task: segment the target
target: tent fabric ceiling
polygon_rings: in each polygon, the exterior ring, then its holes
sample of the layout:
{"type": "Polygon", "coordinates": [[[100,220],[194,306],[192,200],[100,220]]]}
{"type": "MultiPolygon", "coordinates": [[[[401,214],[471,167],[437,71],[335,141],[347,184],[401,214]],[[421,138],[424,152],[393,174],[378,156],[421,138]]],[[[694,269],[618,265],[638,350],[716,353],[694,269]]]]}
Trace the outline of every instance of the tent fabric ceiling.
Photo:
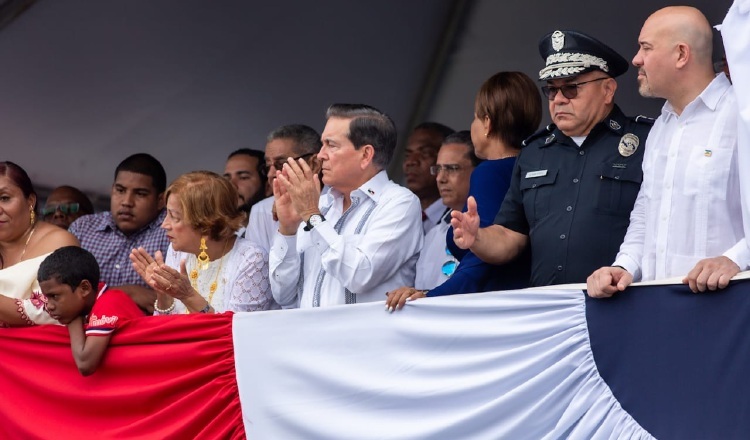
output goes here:
{"type": "MultiPolygon", "coordinates": [[[[304,123],[322,131],[326,107],[335,102],[362,102],[376,106],[393,116],[403,140],[416,114],[465,130],[471,121],[474,95],[482,81],[498,70],[520,70],[534,77],[542,64],[535,47],[540,36],[557,28],[579,29],[595,35],[628,57],[634,55],[639,28],[648,14],[667,3],[661,1],[620,3],[579,0],[572,2],[519,2],[430,0],[358,2],[340,0],[271,2],[172,0],[141,2],[58,0],[37,2],[0,33],[0,160],[12,160],[24,166],[37,186],[74,185],[90,193],[108,194],[116,164],[131,153],[147,151],[163,162],[170,180],[189,170],[206,169],[221,172],[228,152],[244,147],[263,149],[267,133],[281,124],[304,123]],[[435,65],[434,58],[457,4],[466,4],[467,13],[442,65],[435,65]],[[425,111],[417,112],[426,77],[439,77],[425,111]]],[[[656,115],[662,103],[637,97],[633,68],[620,80],[619,101],[627,113],[656,115]]],[[[731,0],[689,2],[704,11],[712,23],[720,23],[731,0]]]]}

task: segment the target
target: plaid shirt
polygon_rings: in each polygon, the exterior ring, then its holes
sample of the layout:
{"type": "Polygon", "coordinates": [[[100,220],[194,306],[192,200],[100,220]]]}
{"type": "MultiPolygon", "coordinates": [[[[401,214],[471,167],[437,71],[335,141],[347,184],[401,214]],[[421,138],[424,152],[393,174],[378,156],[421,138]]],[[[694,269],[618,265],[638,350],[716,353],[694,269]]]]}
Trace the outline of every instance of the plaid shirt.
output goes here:
{"type": "Polygon", "coordinates": [[[165,232],[160,226],[166,215],[164,208],[155,219],[139,231],[128,236],[124,235],[117,227],[109,211],[83,216],[78,219],[70,226],[69,231],[78,238],[82,247],[92,253],[99,264],[101,272],[101,280],[111,286],[134,284],[145,286],[146,284],[132,267],[129,257],[131,250],[138,247],[143,247],[151,254],[160,249],[165,256],[169,243],[165,232]]]}

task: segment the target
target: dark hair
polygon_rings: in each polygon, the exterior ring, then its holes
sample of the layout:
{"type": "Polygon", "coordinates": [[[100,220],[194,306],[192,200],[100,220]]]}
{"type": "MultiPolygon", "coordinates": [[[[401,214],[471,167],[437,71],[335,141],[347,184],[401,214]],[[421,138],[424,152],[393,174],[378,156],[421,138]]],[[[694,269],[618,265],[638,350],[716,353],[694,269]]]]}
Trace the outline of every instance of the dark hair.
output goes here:
{"type": "Polygon", "coordinates": [[[428,122],[430,121],[421,123],[414,128],[413,131],[422,130],[431,132],[437,135],[442,139],[443,139],[456,132],[455,130],[443,124],[436,122],[428,122]]]}
{"type": "Polygon", "coordinates": [[[161,163],[151,155],[146,153],[138,153],[130,156],[123,160],[117,167],[114,174],[115,180],[121,171],[133,172],[151,177],[152,181],[152,186],[157,190],[157,194],[163,193],[166,188],[166,173],[161,163]]]}
{"type": "Polygon", "coordinates": [[[541,121],[542,111],[541,97],[533,80],[523,73],[519,72],[499,72],[485,81],[478,92],[475,102],[475,114],[481,119],[488,117],[492,126],[487,136],[496,137],[512,147],[520,148],[522,141],[536,131],[541,121]]]}
{"type": "Polygon", "coordinates": [[[321,137],[317,131],[307,125],[299,124],[290,124],[281,126],[272,131],[267,137],[267,143],[277,139],[288,139],[293,141],[293,151],[294,155],[299,156],[307,154],[317,154],[320,150],[322,146],[321,137]]]}
{"type": "Polygon", "coordinates": [[[59,190],[63,190],[71,192],[76,202],[79,203],[79,211],[82,215],[93,214],[94,210],[93,204],[87,195],[77,188],[68,185],[64,185],[53,189],[50,195],[55,191],[59,190]]]}
{"type": "Polygon", "coordinates": [[[100,279],[100,268],[95,258],[91,253],[84,249],[76,246],[66,246],[57,249],[44,259],[40,265],[38,271],[37,278],[39,282],[47,281],[55,278],[59,283],[68,285],[73,289],[77,288],[83,280],[88,280],[92,285],[96,289],[100,279]]]}
{"type": "Polygon", "coordinates": [[[397,139],[397,133],[395,124],[389,116],[374,107],[362,104],[332,104],[326,112],[326,119],[339,118],[350,119],[348,138],[353,144],[356,150],[366,145],[372,145],[375,151],[373,162],[382,169],[387,168],[393,156],[397,139]]]}
{"type": "Polygon", "coordinates": [[[469,158],[473,166],[475,167],[483,161],[476,156],[472,140],[471,139],[471,134],[469,130],[463,130],[452,134],[447,136],[444,140],[442,144],[444,145],[449,144],[462,144],[468,146],[467,158],[469,158]]]}
{"type": "Polygon", "coordinates": [[[36,196],[36,193],[33,187],[33,185],[26,171],[18,165],[10,161],[0,162],[0,175],[4,176],[10,179],[14,184],[20,188],[25,198],[28,198],[32,195],[36,196]]]}
{"type": "Polygon", "coordinates": [[[256,170],[261,178],[260,187],[257,194],[261,197],[265,197],[267,171],[265,165],[265,156],[264,152],[247,148],[241,148],[230,153],[227,160],[239,155],[244,155],[258,159],[257,160],[256,170]]]}

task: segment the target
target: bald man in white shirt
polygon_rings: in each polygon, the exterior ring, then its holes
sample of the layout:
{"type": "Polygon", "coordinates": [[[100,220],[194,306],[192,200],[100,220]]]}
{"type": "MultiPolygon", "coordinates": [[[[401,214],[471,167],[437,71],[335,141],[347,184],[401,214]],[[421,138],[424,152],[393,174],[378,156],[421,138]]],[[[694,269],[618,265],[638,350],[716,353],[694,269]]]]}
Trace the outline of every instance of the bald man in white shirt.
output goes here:
{"type": "Polygon", "coordinates": [[[632,62],[638,69],[639,92],[645,97],[665,98],[666,102],[647,140],[643,164],[644,180],[633,210],[628,231],[612,266],[598,269],[587,280],[588,294],[593,297],[607,297],[625,289],[632,282],[683,276],[693,293],[725,288],[731,278],[750,264],[750,251],[744,237],[737,156],[737,103],[733,88],[724,73],[714,74],[712,60],[712,30],[704,15],[693,7],[667,7],[652,14],[645,23],[639,37],[639,50],[632,62]]]}

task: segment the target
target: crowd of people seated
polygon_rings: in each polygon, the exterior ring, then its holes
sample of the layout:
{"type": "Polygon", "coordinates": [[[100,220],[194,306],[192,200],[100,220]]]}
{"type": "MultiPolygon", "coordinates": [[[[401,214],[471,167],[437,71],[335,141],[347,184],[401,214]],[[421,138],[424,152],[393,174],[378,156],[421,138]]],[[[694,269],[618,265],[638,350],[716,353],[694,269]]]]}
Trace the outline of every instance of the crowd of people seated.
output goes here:
{"type": "Polygon", "coordinates": [[[679,276],[695,292],[724,288],[735,274],[750,267],[750,248],[742,232],[749,213],[742,212],[737,153],[737,104],[728,75],[712,70],[712,28],[701,12],[692,7],[668,7],[657,11],[644,22],[632,62],[592,35],[570,30],[554,30],[540,39],[540,85],[523,72],[503,71],[489,77],[476,94],[472,126],[457,132],[438,122],[421,123],[407,136],[403,186],[393,182],[386,173],[396,148],[396,125],[385,112],[365,104],[332,104],[321,133],[306,125],[282,125],[269,133],[264,152],[242,148],[229,154],[222,175],[209,171],[193,171],[168,181],[162,163],[145,152],[126,157],[114,171],[110,211],[95,213],[86,195],[69,185],[56,188],[41,206],[25,169],[12,162],[0,162],[0,321],[5,327],[58,323],[74,326],[77,340],[87,322],[53,318],[36,274],[46,257],[58,249],[78,245],[93,256],[101,273],[68,287],[100,295],[109,288],[123,293],[146,315],[236,312],[327,306],[382,301],[391,312],[418,298],[546,285],[587,282],[589,295],[603,298],[624,290],[633,281],[679,276]],[[640,95],[666,100],[658,119],[625,115],[615,103],[619,78],[632,64],[637,70],[640,95]],[[548,104],[551,121],[540,130],[543,100],[548,104]]]}

